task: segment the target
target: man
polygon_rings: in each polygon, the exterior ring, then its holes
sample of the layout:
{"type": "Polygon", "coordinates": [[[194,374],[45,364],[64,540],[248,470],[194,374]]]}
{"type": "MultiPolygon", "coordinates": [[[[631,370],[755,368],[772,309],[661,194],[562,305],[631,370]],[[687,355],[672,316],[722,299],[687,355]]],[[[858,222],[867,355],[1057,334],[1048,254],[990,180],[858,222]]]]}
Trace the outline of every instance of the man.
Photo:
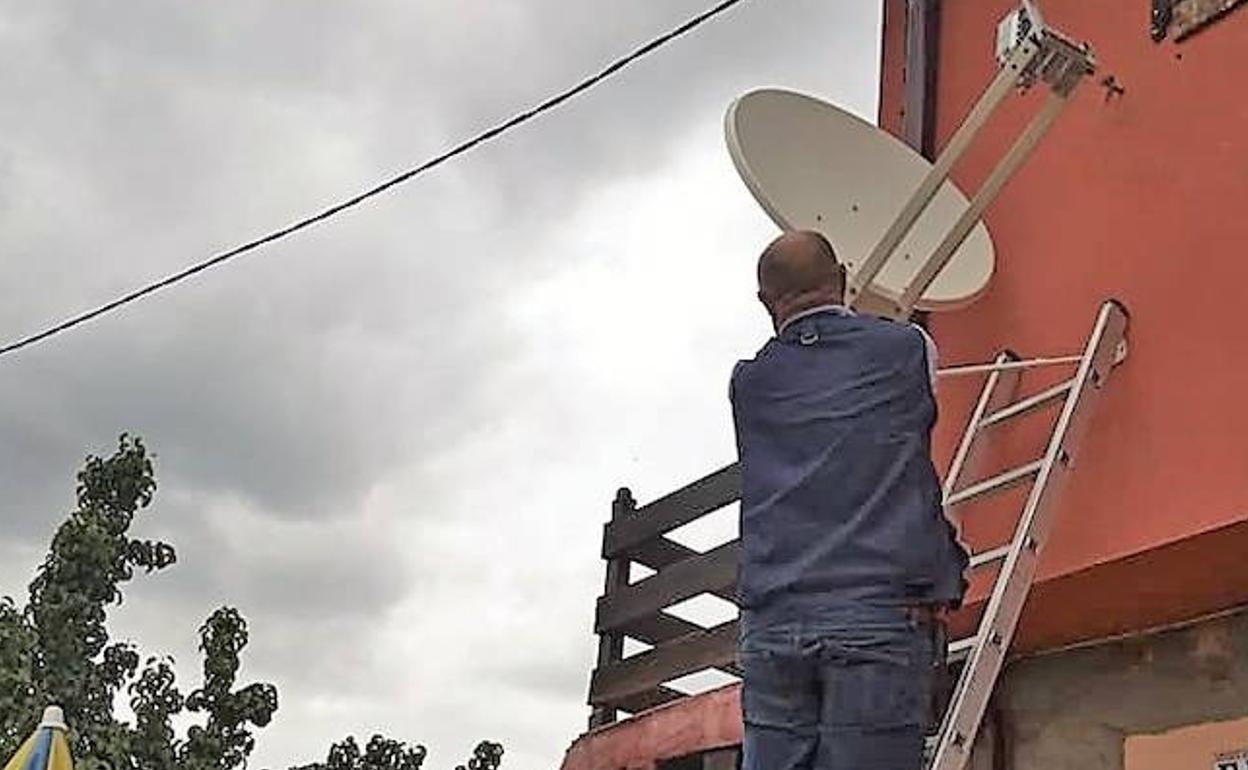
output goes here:
{"type": "Polygon", "coordinates": [[[937,413],[934,397],[935,351],[927,334],[915,326],[854,314],[844,307],[845,273],[828,241],[816,232],[792,232],[775,239],[762,254],[758,266],[759,297],[771,316],[777,334],[752,359],[738,363],[732,376],[731,394],[742,473],[740,600],[745,735],[744,770],[919,770],[935,674],[943,658],[943,609],[962,601],[967,556],[943,513],[940,483],[930,458],[930,434],[937,413]]]}

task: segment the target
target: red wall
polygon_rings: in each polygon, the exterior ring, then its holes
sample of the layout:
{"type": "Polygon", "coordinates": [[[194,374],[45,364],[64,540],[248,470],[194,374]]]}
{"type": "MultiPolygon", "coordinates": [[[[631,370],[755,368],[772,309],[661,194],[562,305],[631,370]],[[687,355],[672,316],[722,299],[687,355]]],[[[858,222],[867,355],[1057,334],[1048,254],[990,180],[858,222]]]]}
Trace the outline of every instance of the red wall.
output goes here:
{"type": "MultiPolygon", "coordinates": [[[[1086,336],[1099,304],[1110,296],[1125,302],[1131,313],[1131,357],[1117,372],[1084,446],[1041,572],[1046,579],[1157,546],[1248,517],[1248,347],[1243,328],[1248,313],[1248,111],[1248,9],[1240,10],[1180,44],[1151,42],[1148,32],[1148,3],[1047,0],[1042,6],[1050,25],[1092,43],[1101,65],[1030,159],[986,215],[997,249],[997,271],[987,296],[968,309],[935,317],[932,325],[946,362],[981,360],[1008,346],[1026,356],[1075,350],[1086,336]],[[1108,101],[1099,81],[1112,73],[1127,92],[1108,101]]],[[[937,144],[942,147],[994,74],[995,23],[1015,5],[1003,0],[946,0],[943,4],[937,100],[937,144]]],[[[1042,87],[1007,102],[954,172],[964,190],[981,180],[1038,105],[1042,87]]],[[[887,1],[881,92],[881,122],[892,132],[900,131],[904,2],[887,1]]],[[[937,441],[946,460],[973,394],[968,383],[942,390],[943,419],[937,441]]],[[[1209,575],[1209,582],[1238,581],[1240,601],[1248,601],[1248,574],[1209,575]]]]}

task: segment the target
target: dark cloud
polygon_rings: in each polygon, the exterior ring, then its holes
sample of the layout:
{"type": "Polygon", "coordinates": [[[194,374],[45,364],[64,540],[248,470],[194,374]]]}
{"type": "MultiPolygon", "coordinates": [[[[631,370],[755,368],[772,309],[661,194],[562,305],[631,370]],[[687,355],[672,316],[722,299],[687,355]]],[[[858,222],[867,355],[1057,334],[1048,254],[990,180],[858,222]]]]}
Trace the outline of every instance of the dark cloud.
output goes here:
{"type": "MultiPolygon", "coordinates": [[[[730,176],[664,193],[674,176],[709,174],[688,155],[710,144],[723,166],[717,126],[726,102],[747,88],[774,83],[834,92],[862,110],[874,101],[877,4],[750,0],[563,109],[363,208],[0,363],[0,516],[7,557],[35,554],[73,501],[73,474],[86,452],[108,452],[123,429],[143,434],[157,454],[161,492],[141,531],[176,543],[182,562],[168,573],[136,581],[117,622],[153,651],[170,650],[192,666],[195,627],[219,603],[237,604],[253,622],[248,676],[277,679],[284,694],[282,715],[261,741],[262,761],[276,765],[318,755],[329,736],[383,728],[426,741],[470,745],[473,735],[506,738],[517,767],[552,762],[583,721],[584,678],[592,654],[588,615],[600,580],[596,540],[614,484],[639,482],[643,498],[706,469],[726,452],[719,381],[741,338],[718,333],[715,318],[750,313],[716,298],[705,282],[691,298],[675,265],[732,233],[766,227],[761,218],[728,222],[716,210],[728,184],[741,211],[751,208],[730,176]]],[[[541,99],[638,43],[704,9],[702,0],[662,2],[301,2],[41,2],[0,2],[0,329],[8,340],[354,193],[541,99]]],[[[6,568],[0,593],[20,592],[28,571],[6,568]]],[[[722,254],[699,269],[723,273],[722,254]]]]}

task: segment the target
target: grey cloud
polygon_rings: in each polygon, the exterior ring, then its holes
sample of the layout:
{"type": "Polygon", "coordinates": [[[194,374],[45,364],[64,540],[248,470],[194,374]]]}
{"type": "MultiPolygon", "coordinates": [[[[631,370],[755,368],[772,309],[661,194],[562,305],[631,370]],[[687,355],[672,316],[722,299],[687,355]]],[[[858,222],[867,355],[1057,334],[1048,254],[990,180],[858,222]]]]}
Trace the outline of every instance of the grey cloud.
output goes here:
{"type": "MultiPolygon", "coordinates": [[[[254,624],[250,676],[276,678],[288,696],[266,757],[319,751],[300,730],[310,724],[366,727],[386,703],[400,702],[433,720],[446,691],[407,695],[384,646],[436,624],[430,656],[464,645],[481,654],[428,681],[472,680],[461,705],[498,698],[458,724],[435,723],[460,743],[516,703],[564,704],[560,713],[579,713],[589,649],[588,617],[599,578],[595,539],[613,483],[633,473],[617,464],[682,418],[619,414],[559,359],[560,336],[514,327],[509,313],[526,289],[577,260],[603,262],[602,255],[570,253],[565,228],[584,203],[611,185],[667,174],[692,129],[717,122],[728,100],[750,86],[788,84],[811,89],[839,81],[853,103],[871,104],[876,3],[749,0],[742,6],[559,111],[355,212],[0,363],[0,532],[20,553],[44,540],[72,502],[73,473],[87,451],[108,452],[121,429],[141,433],[157,453],[161,491],[143,531],[172,539],[183,559],[170,573],[137,582],[119,620],[155,652],[167,648],[191,661],[194,626],[219,602],[238,604],[254,624]],[[512,575],[515,538],[553,539],[561,548],[518,548],[532,564],[512,575]]],[[[542,98],[632,45],[705,7],[701,0],[655,3],[315,1],[291,5],[252,2],[0,2],[0,331],[8,339],[353,193],[542,98]]],[[[517,767],[552,759],[546,732],[507,729],[517,767]]],[[[702,461],[659,446],[669,475],[702,461]]],[[[692,364],[673,365],[658,376],[686,377],[692,364]]],[[[433,742],[440,739],[409,725],[401,733],[433,742]]],[[[577,323],[554,309],[551,323],[577,323]]]]}

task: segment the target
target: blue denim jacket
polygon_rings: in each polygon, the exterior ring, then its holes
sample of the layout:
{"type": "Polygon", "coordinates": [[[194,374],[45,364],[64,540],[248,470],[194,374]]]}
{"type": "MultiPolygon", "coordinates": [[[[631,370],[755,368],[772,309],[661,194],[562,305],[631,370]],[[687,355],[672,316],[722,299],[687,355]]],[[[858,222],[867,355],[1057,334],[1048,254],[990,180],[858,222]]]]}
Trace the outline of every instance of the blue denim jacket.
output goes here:
{"type": "Polygon", "coordinates": [[[871,317],[826,311],[800,318],[771,340],[750,360],[739,362],[732,376],[731,395],[742,474],[740,599],[744,623],[774,623],[806,618],[830,607],[868,604],[881,606],[927,602],[958,604],[964,594],[967,556],[943,514],[940,483],[930,458],[930,433],[937,417],[923,335],[912,327],[871,317]]]}

